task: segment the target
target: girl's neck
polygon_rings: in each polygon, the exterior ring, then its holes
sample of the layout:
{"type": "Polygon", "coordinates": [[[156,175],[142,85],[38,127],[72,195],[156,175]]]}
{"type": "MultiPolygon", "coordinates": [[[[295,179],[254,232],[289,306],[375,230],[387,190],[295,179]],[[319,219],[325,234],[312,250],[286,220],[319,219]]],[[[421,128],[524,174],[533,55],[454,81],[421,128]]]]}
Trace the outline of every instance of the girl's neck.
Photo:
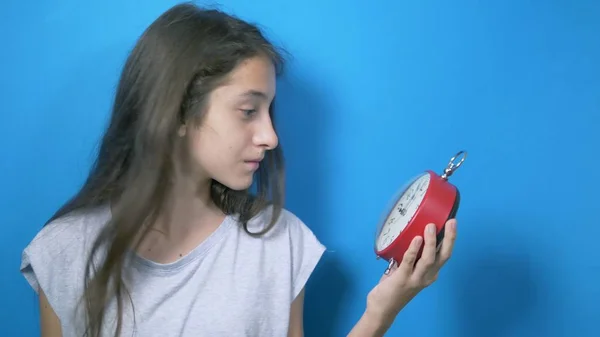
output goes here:
{"type": "Polygon", "coordinates": [[[160,263],[170,263],[187,254],[205,240],[209,235],[215,231],[224,220],[226,216],[214,203],[210,197],[210,181],[200,184],[182,181],[174,185],[164,204],[155,222],[141,239],[137,248],[138,254],[147,259],[160,263]]]}
{"type": "Polygon", "coordinates": [[[205,223],[209,226],[213,223],[215,219],[225,216],[215,204],[210,196],[211,180],[208,180],[198,183],[190,179],[177,179],[165,201],[163,208],[160,212],[156,222],[152,227],[164,233],[168,236],[172,236],[177,237],[187,235],[191,231],[200,227],[205,227],[205,223]]]}

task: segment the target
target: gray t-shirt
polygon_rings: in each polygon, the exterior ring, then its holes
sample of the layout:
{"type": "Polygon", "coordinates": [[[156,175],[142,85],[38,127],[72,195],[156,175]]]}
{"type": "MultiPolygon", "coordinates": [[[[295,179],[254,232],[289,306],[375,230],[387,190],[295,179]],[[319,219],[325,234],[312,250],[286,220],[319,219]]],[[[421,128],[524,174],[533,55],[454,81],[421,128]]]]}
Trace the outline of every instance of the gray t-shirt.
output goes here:
{"type": "MultiPolygon", "coordinates": [[[[254,238],[245,233],[235,216],[228,216],[214,233],[187,255],[172,263],[160,264],[133,254],[131,292],[136,318],[131,317],[131,306],[127,304],[122,336],[158,337],[181,336],[235,337],[240,336],[287,336],[291,303],[305,285],[323,253],[325,248],[301,220],[286,209],[271,232],[260,238],[254,238]]],[[[82,337],[83,317],[80,304],[86,260],[92,243],[99,230],[111,216],[109,207],[102,207],[86,212],[77,212],[57,220],[44,227],[25,249],[22,255],[21,272],[36,292],[41,287],[60,320],[64,337],[82,337]]],[[[270,218],[269,208],[250,221],[249,228],[254,231],[263,227],[270,218]]],[[[106,316],[110,321],[105,326],[107,332],[114,332],[114,305],[106,316]]]]}

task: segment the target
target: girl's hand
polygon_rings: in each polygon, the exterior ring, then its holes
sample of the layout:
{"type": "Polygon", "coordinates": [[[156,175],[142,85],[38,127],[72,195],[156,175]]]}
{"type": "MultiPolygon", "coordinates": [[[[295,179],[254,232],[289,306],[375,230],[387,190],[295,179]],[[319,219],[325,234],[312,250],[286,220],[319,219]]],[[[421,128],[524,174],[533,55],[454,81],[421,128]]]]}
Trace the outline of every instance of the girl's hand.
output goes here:
{"type": "Polygon", "coordinates": [[[437,279],[439,271],[449,259],[452,253],[456,236],[456,219],[446,221],[445,228],[445,235],[440,250],[436,253],[436,232],[434,224],[427,225],[424,235],[424,246],[422,256],[415,265],[417,254],[423,242],[423,238],[419,236],[414,239],[399,265],[393,264],[391,269],[386,270],[378,285],[372,289],[367,298],[367,306],[366,315],[388,326],[392,323],[399,312],[422,290],[433,283],[437,279]]]}

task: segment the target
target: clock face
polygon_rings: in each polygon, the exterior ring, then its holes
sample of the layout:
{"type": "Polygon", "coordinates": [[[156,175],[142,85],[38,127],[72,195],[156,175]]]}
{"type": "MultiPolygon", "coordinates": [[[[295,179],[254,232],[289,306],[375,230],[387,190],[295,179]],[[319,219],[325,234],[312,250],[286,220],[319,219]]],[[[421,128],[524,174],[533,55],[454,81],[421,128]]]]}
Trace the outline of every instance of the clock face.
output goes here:
{"type": "Polygon", "coordinates": [[[397,200],[394,206],[389,213],[378,234],[376,242],[376,250],[382,250],[388,247],[398,236],[407,225],[414,215],[421,203],[429,186],[430,178],[430,174],[426,173],[416,178],[404,191],[397,200]]]}

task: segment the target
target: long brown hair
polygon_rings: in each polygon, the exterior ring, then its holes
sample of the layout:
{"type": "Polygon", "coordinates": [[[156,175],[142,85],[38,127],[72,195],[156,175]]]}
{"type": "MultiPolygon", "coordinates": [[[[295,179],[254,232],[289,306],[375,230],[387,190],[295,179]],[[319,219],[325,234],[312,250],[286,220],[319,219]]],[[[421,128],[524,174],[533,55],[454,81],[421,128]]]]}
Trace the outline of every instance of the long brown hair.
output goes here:
{"type": "MultiPolygon", "coordinates": [[[[170,187],[169,183],[173,173],[173,152],[176,133],[182,122],[191,121],[200,123],[208,96],[241,61],[257,55],[270,57],[279,74],[283,64],[281,53],[267,40],[256,26],[216,9],[202,9],[190,3],[184,3],[172,7],[155,20],[141,36],[128,57],[120,78],[109,124],[102,140],[96,160],[87,179],[79,192],[55,213],[47,223],[74,211],[112,204],[112,216],[94,243],[87,264],[83,297],[86,315],[86,336],[95,337],[101,334],[107,303],[117,298],[117,327],[114,335],[120,335],[123,317],[123,297],[130,295],[122,278],[127,254],[145,224],[153,223],[170,187]],[[103,253],[101,263],[93,262],[99,253],[103,253]]],[[[281,146],[265,154],[265,162],[256,173],[256,193],[233,190],[216,181],[212,181],[211,198],[225,214],[238,214],[246,232],[252,235],[262,235],[273,226],[281,211],[284,195],[284,170],[281,146]],[[250,233],[246,222],[268,205],[273,205],[272,221],[259,233],[250,233]]],[[[273,116],[273,105],[269,112],[273,116]]]]}

